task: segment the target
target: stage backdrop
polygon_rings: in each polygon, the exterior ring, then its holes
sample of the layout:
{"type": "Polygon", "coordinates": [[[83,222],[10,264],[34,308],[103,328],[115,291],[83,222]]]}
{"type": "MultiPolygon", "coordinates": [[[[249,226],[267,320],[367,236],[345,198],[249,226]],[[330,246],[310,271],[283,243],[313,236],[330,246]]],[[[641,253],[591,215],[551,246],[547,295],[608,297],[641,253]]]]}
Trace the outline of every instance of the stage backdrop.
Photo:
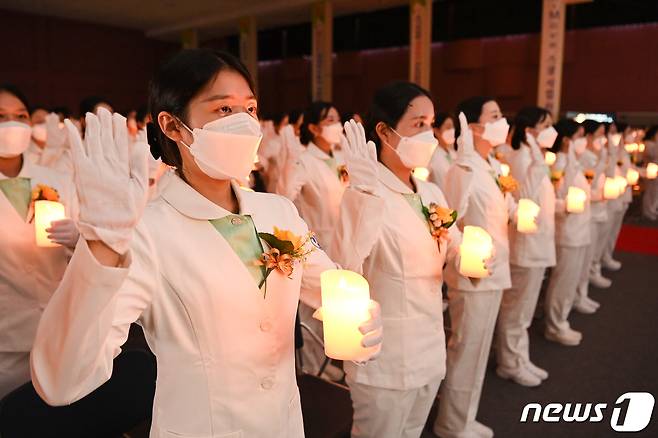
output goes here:
{"type": "MultiPolygon", "coordinates": [[[[0,38],[3,50],[0,68],[0,82],[11,82],[21,87],[33,103],[46,106],[65,105],[76,113],[80,99],[91,94],[105,95],[122,112],[146,102],[148,81],[157,65],[178,46],[145,38],[141,32],[0,10],[0,38]]],[[[566,34],[562,102],[562,110],[613,111],[658,111],[658,23],[571,31],[566,34]]],[[[523,106],[536,103],[539,34],[433,43],[431,88],[440,109],[452,111],[461,98],[476,94],[495,95],[505,112],[513,112],[523,106]]],[[[408,78],[408,47],[343,53],[334,54],[333,100],[341,111],[365,111],[374,90],[390,81],[408,78]]],[[[310,59],[306,57],[259,63],[259,91],[262,111],[267,112],[306,106],[310,98],[310,59]]],[[[220,41],[202,44],[208,46],[226,46],[220,41]]]]}

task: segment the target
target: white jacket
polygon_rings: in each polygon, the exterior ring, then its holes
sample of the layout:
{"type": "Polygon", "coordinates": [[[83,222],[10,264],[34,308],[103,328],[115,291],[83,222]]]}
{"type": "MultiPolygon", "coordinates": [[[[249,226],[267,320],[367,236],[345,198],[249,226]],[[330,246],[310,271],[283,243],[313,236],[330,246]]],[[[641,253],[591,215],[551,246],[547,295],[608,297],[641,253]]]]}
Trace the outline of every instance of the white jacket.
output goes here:
{"type": "MultiPolygon", "coordinates": [[[[130,323],[137,321],[143,328],[150,347],[157,358],[158,374],[151,432],[152,438],[191,437],[303,437],[301,409],[295,375],[293,333],[300,288],[310,304],[319,304],[319,278],[321,271],[335,266],[320,249],[311,253],[305,265],[297,265],[290,279],[275,270],[268,277],[266,298],[241,260],[209,221],[231,214],[208,200],[171,172],[162,178],[161,196],[149,204],[135,233],[132,247],[120,268],[101,266],[90,252],[85,241],[80,240],[63,281],[45,312],[40,325],[31,360],[34,385],[41,396],[51,404],[65,405],[81,398],[110,378],[113,361],[127,337],[130,323]]],[[[251,216],[258,232],[273,232],[274,225],[303,236],[308,230],[291,203],[280,196],[246,191],[233,185],[242,214],[251,216]]]]}
{"type": "Polygon", "coordinates": [[[533,154],[529,146],[522,143],[520,149],[510,151],[506,157],[512,175],[518,182],[521,187],[514,198],[527,198],[539,205],[540,211],[537,219],[538,229],[535,233],[518,233],[515,223],[510,226],[510,263],[521,267],[547,267],[554,266],[556,262],[555,245],[555,192],[549,177],[549,170],[541,153],[533,154]]]}
{"type": "Polygon", "coordinates": [[[500,172],[500,166],[497,160],[491,157],[486,162],[478,153],[472,152],[466,156],[458,158],[457,162],[448,170],[446,197],[450,206],[458,211],[459,216],[458,223],[461,228],[466,225],[472,225],[482,227],[492,237],[494,248],[494,256],[491,268],[492,275],[482,279],[475,284],[469,279],[460,274],[456,265],[449,262],[446,268],[445,278],[447,283],[451,288],[467,291],[478,291],[501,290],[509,288],[511,284],[509,261],[508,221],[514,217],[515,205],[511,194],[503,194],[495,181],[500,172]]]}
{"type": "MultiPolygon", "coordinates": [[[[442,271],[449,250],[443,242],[440,250],[437,242],[431,235],[426,221],[411,206],[403,195],[414,193],[383,164],[379,163],[379,183],[374,194],[367,194],[352,188],[347,189],[344,196],[331,255],[333,259],[347,269],[363,273],[370,285],[371,297],[381,304],[385,339],[379,359],[361,367],[345,362],[344,369],[358,383],[390,389],[405,390],[421,387],[436,379],[444,377],[446,355],[442,311],[442,271]]],[[[444,207],[448,205],[438,186],[413,178],[423,205],[428,206],[432,202],[444,207]]],[[[456,226],[449,228],[452,239],[450,252],[458,246],[461,236],[456,226]]]]}
{"type": "MultiPolygon", "coordinates": [[[[298,209],[300,215],[306,222],[311,230],[317,234],[317,238],[324,249],[328,251],[331,247],[335,223],[338,217],[341,201],[347,183],[341,180],[335,168],[330,167],[327,162],[332,158],[311,142],[300,156],[299,161],[292,171],[292,175],[287,177],[288,185],[285,196],[294,202],[298,209]]],[[[341,151],[334,149],[333,154],[336,165],[345,165],[341,151]]]]}
{"type": "MultiPolygon", "coordinates": [[[[22,218],[0,190],[0,352],[29,352],[32,346],[38,323],[44,308],[63,277],[71,252],[64,247],[44,248],[36,246],[32,207],[27,218],[22,218]]],[[[64,204],[67,217],[77,220],[77,200],[73,183],[70,176],[34,164],[24,157],[23,166],[18,177],[29,178],[32,189],[38,184],[45,184],[57,190],[60,196],[60,202],[64,204]]],[[[0,173],[0,181],[7,177],[0,173]]]]}
{"type": "Polygon", "coordinates": [[[440,146],[436,148],[430,161],[428,168],[430,172],[429,175],[429,181],[435,183],[443,192],[446,189],[445,180],[448,170],[452,164],[457,158],[457,154],[453,147],[449,146],[447,150],[440,146]]]}
{"type": "Polygon", "coordinates": [[[590,186],[584,175],[582,167],[578,159],[570,159],[566,153],[559,152],[553,170],[565,172],[556,189],[556,245],[568,247],[577,247],[589,245],[591,240],[590,227],[591,223],[590,194],[590,186]],[[573,186],[581,189],[586,192],[587,197],[584,211],[580,213],[568,213],[566,210],[566,200],[569,186],[573,186]]]}
{"type": "Polygon", "coordinates": [[[594,171],[594,177],[590,184],[591,202],[591,220],[594,222],[604,222],[608,219],[607,208],[607,202],[604,197],[604,187],[606,175],[605,172],[607,164],[605,157],[602,152],[596,153],[589,149],[586,149],[579,159],[585,171],[594,171]]]}

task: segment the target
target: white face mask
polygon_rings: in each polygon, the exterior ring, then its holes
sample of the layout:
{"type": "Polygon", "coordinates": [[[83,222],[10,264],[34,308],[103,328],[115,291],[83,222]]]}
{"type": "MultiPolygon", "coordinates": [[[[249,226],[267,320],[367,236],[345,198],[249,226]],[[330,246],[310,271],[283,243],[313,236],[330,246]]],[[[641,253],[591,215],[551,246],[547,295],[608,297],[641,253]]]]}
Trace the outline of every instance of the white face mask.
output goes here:
{"type": "Polygon", "coordinates": [[[193,135],[194,140],[191,145],[183,144],[188,147],[196,163],[203,172],[212,178],[222,180],[247,178],[253,167],[254,161],[262,138],[262,134],[259,122],[248,114],[243,112],[224,117],[205,124],[202,128],[191,129],[183,124],[193,135]]]}
{"type": "Polygon", "coordinates": [[[325,140],[331,144],[339,144],[341,140],[341,135],[343,131],[343,126],[339,123],[334,123],[334,124],[323,126],[321,131],[321,135],[325,140]]]}
{"type": "Polygon", "coordinates": [[[544,129],[539,133],[537,137],[537,141],[540,147],[545,148],[551,148],[553,145],[558,135],[558,133],[553,126],[544,129]]]}
{"type": "Polygon", "coordinates": [[[402,162],[407,168],[412,169],[419,167],[427,167],[438,144],[438,141],[435,137],[432,130],[427,130],[410,137],[406,137],[402,136],[393,130],[400,138],[396,151],[402,162]]]}
{"type": "Polygon", "coordinates": [[[601,150],[604,144],[604,138],[602,137],[597,137],[593,139],[592,144],[593,149],[598,152],[599,151],[601,150]]]}
{"type": "Polygon", "coordinates": [[[587,139],[584,137],[582,137],[572,141],[571,145],[574,149],[576,155],[582,155],[584,152],[586,148],[587,144],[587,139]]]}
{"type": "Polygon", "coordinates": [[[32,127],[32,137],[36,140],[41,142],[45,142],[47,138],[47,133],[46,124],[44,123],[40,123],[38,124],[34,124],[32,127]]]}
{"type": "Polygon", "coordinates": [[[493,147],[506,143],[507,136],[509,132],[509,125],[505,117],[492,122],[485,123],[484,130],[482,137],[485,140],[489,141],[493,147]]]}
{"type": "Polygon", "coordinates": [[[455,142],[455,129],[453,128],[452,128],[444,130],[441,134],[441,137],[445,143],[449,145],[453,145],[455,142]]]}
{"type": "Polygon", "coordinates": [[[30,126],[24,123],[14,121],[0,122],[0,157],[5,158],[10,158],[15,157],[23,153],[28,147],[30,143],[31,134],[32,130],[30,126]]]}

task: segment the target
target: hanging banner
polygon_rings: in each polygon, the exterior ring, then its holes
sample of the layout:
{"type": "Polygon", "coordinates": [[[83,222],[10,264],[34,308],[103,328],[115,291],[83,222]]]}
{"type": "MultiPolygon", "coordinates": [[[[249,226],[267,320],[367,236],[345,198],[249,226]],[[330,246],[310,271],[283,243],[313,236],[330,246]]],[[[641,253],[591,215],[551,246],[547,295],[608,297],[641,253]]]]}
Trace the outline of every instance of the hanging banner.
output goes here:
{"type": "Polygon", "coordinates": [[[432,13],[432,0],[410,0],[410,46],[409,50],[410,62],[410,81],[415,83],[428,90],[430,86],[431,60],[432,13]]]}
{"type": "Polygon", "coordinates": [[[332,57],[333,47],[332,43],[333,19],[332,7],[330,1],[319,1],[313,5],[312,18],[312,96],[313,100],[320,100],[331,101],[332,97],[332,57]]]}
{"type": "Polygon", "coordinates": [[[538,100],[538,106],[546,108],[552,112],[554,119],[559,117],[564,50],[565,28],[565,5],[562,0],[543,0],[541,43],[539,69],[538,100]]]}

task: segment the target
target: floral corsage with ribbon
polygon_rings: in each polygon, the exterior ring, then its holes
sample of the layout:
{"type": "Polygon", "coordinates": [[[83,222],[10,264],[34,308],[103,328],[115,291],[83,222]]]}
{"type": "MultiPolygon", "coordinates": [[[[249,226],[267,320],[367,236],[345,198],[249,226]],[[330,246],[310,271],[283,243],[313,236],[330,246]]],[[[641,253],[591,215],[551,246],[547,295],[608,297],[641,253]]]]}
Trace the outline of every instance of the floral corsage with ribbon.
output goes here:
{"type": "Polygon", "coordinates": [[[550,178],[551,182],[555,185],[558,185],[564,175],[563,171],[554,170],[550,172],[550,178]]]}
{"type": "Polygon", "coordinates": [[[271,272],[276,270],[291,279],[295,268],[299,264],[305,262],[308,255],[315,250],[316,245],[306,245],[314,240],[314,234],[311,232],[304,236],[299,236],[288,230],[284,230],[274,227],[274,233],[258,233],[259,237],[269,245],[269,250],[263,252],[260,259],[256,261],[256,265],[265,267],[265,274],[263,279],[259,285],[259,289],[265,284],[264,298],[266,294],[267,285],[266,281],[271,272]]]}
{"type": "Polygon", "coordinates": [[[458,215],[457,211],[437,205],[436,203],[430,203],[428,207],[423,205],[422,209],[429,225],[431,235],[438,241],[439,239],[447,237],[449,228],[456,222],[458,215]]]}
{"type": "Polygon", "coordinates": [[[513,176],[509,175],[500,175],[496,180],[497,184],[499,188],[503,194],[513,192],[517,190],[519,186],[517,180],[513,176]]]}
{"type": "Polygon", "coordinates": [[[589,183],[591,184],[593,180],[595,175],[595,171],[592,169],[587,169],[584,171],[584,175],[588,182],[589,183]]]}

